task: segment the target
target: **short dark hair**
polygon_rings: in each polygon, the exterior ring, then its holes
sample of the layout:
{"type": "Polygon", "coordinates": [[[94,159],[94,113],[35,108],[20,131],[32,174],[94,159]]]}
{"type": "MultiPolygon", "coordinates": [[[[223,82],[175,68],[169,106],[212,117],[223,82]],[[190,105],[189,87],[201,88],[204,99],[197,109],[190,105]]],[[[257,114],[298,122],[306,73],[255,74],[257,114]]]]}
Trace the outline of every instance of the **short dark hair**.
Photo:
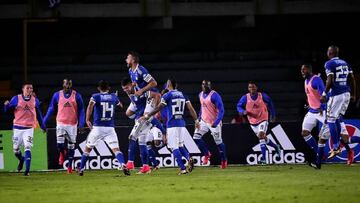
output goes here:
{"type": "Polygon", "coordinates": [[[140,62],[140,57],[139,53],[138,53],[134,51],[129,51],[128,55],[129,53],[129,55],[133,56],[135,62],[138,63],[140,62]]]}
{"type": "Polygon", "coordinates": [[[303,66],[311,70],[312,72],[312,65],[307,63],[306,63],[301,66],[303,66]]]}
{"type": "Polygon", "coordinates": [[[172,77],[170,77],[169,79],[168,77],[168,82],[169,80],[171,84],[174,89],[176,89],[178,84],[177,85],[177,81],[172,77]]]}
{"type": "Polygon", "coordinates": [[[335,45],[331,45],[328,47],[332,49],[335,56],[338,56],[339,52],[339,47],[335,45]]]}
{"type": "Polygon", "coordinates": [[[30,81],[25,81],[24,83],[23,81],[22,88],[26,85],[32,85],[34,84],[30,81]]]}
{"type": "Polygon", "coordinates": [[[108,82],[104,80],[100,80],[98,83],[98,87],[101,91],[105,91],[110,89],[110,85],[109,82],[108,82]]]}
{"type": "Polygon", "coordinates": [[[128,85],[128,84],[132,83],[131,79],[128,77],[124,77],[121,81],[121,85],[124,86],[128,85]]]}
{"type": "Polygon", "coordinates": [[[251,80],[247,82],[249,83],[247,84],[253,84],[257,86],[257,83],[255,81],[251,80]]]}

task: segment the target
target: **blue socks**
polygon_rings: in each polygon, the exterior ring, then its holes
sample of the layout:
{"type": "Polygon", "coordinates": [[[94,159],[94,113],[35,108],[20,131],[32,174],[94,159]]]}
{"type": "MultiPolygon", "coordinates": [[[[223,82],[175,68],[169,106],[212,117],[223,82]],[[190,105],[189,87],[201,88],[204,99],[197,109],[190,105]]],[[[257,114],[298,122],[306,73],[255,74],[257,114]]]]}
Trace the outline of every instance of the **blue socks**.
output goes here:
{"type": "Polygon", "coordinates": [[[219,144],[217,146],[220,154],[221,160],[222,161],[226,161],[227,159],[226,152],[226,148],[224,143],[219,144]]]}
{"type": "Polygon", "coordinates": [[[131,139],[129,140],[128,155],[128,161],[133,161],[135,160],[136,146],[137,144],[135,143],[137,142],[131,139]]]}
{"type": "Polygon", "coordinates": [[[31,151],[29,150],[25,150],[24,155],[25,153],[24,157],[25,161],[25,174],[29,173],[30,169],[31,159],[31,151]]]}
{"type": "Polygon", "coordinates": [[[125,162],[123,154],[121,151],[117,151],[115,154],[115,156],[118,161],[120,165],[120,166],[124,164],[125,162]]]}
{"type": "Polygon", "coordinates": [[[324,152],[325,144],[318,144],[318,150],[316,160],[316,165],[320,166],[322,162],[322,158],[324,154],[324,152]]]}
{"type": "Polygon", "coordinates": [[[262,161],[263,159],[265,162],[266,158],[266,153],[267,149],[265,140],[263,139],[260,140],[260,145],[262,157],[262,161]]]}
{"type": "Polygon", "coordinates": [[[84,170],[85,168],[86,163],[88,159],[89,154],[85,152],[84,152],[81,158],[80,169],[80,170],[84,170]]]}
{"type": "Polygon", "coordinates": [[[149,161],[149,157],[147,147],[146,145],[139,145],[140,151],[140,155],[142,163],[142,165],[148,165],[149,161]]]}
{"type": "Polygon", "coordinates": [[[185,160],[189,160],[190,159],[190,155],[188,151],[185,147],[179,147],[179,150],[182,155],[183,156],[187,159],[185,160]]]}
{"type": "Polygon", "coordinates": [[[334,149],[338,149],[340,140],[340,135],[339,131],[340,129],[336,123],[331,123],[329,122],[328,124],[330,132],[332,143],[333,141],[333,147],[334,149]]]}
{"type": "Polygon", "coordinates": [[[173,155],[175,158],[177,162],[177,163],[181,170],[185,170],[186,168],[182,160],[182,156],[180,150],[178,149],[174,149],[173,151],[173,155]]]}
{"type": "Polygon", "coordinates": [[[159,164],[157,160],[156,159],[156,154],[154,150],[153,150],[151,146],[147,146],[147,147],[149,158],[150,161],[152,166],[154,167],[158,165],[159,164]]]}
{"type": "Polygon", "coordinates": [[[199,138],[201,139],[194,139],[195,142],[199,148],[203,156],[207,155],[209,154],[209,150],[207,148],[205,143],[203,139],[199,138]]]}
{"type": "Polygon", "coordinates": [[[317,143],[315,139],[312,135],[309,135],[305,137],[304,138],[305,141],[311,149],[312,149],[316,154],[318,150],[318,146],[317,143]]]}

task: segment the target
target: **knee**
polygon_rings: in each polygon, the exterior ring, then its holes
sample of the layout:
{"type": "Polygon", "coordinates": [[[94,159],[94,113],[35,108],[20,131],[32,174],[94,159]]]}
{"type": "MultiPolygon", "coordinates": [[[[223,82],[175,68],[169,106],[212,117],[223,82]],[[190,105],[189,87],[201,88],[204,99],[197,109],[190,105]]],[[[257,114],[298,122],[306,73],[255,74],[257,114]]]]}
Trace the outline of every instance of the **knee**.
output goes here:
{"type": "Polygon", "coordinates": [[[266,134],[263,132],[259,132],[258,136],[260,140],[263,139],[265,140],[266,138],[266,134]]]}

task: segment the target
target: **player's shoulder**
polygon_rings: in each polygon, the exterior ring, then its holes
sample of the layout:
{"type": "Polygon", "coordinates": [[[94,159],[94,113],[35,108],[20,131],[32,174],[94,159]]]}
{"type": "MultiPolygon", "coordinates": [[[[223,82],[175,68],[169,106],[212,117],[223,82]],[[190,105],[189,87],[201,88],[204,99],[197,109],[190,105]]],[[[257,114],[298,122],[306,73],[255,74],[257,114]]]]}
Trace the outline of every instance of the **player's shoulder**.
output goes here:
{"type": "Polygon", "coordinates": [[[100,93],[94,93],[94,95],[93,93],[91,97],[94,99],[96,99],[100,98],[100,93]]]}

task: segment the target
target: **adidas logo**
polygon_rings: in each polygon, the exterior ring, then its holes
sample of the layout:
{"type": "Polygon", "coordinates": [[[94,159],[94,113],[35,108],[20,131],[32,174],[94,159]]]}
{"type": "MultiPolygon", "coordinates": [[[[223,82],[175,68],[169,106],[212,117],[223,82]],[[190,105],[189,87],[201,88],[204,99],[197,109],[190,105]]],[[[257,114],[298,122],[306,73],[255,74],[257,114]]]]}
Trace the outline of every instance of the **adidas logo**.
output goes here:
{"type": "MultiPolygon", "coordinates": [[[[266,152],[266,156],[265,158],[267,163],[269,164],[296,163],[303,163],[305,162],[305,158],[304,153],[300,152],[296,152],[296,149],[292,143],[283,129],[279,123],[278,125],[271,129],[272,133],[268,134],[267,138],[271,140],[272,142],[280,144],[282,148],[280,156],[279,156],[275,154],[275,150],[274,148],[267,145],[268,151],[266,152]],[[275,136],[276,140],[274,138],[275,136]]],[[[258,163],[259,161],[262,157],[261,153],[253,153],[255,154],[251,154],[247,155],[246,162],[251,165],[259,164],[258,163]]],[[[261,152],[260,146],[260,142],[252,148],[254,152],[261,152]]]]}
{"type": "Polygon", "coordinates": [[[27,103],[23,109],[27,111],[31,110],[29,106],[28,107],[27,103]]]}
{"type": "MultiPolygon", "coordinates": [[[[113,153],[112,153],[110,148],[106,145],[104,141],[100,141],[97,145],[97,146],[93,148],[89,155],[89,159],[86,164],[86,169],[115,169],[119,167],[120,165],[116,158],[114,158],[113,153]]],[[[74,161],[73,166],[79,166],[81,161],[81,157],[83,152],[82,149],[84,149],[86,144],[86,140],[82,141],[84,142],[81,142],[75,151],[74,157],[74,161]]],[[[66,169],[68,164],[68,160],[66,160],[63,164],[63,168],[66,169]]]]}
{"type": "Polygon", "coordinates": [[[64,105],[64,107],[72,107],[72,105],[68,102],[67,101],[64,105]]]}

